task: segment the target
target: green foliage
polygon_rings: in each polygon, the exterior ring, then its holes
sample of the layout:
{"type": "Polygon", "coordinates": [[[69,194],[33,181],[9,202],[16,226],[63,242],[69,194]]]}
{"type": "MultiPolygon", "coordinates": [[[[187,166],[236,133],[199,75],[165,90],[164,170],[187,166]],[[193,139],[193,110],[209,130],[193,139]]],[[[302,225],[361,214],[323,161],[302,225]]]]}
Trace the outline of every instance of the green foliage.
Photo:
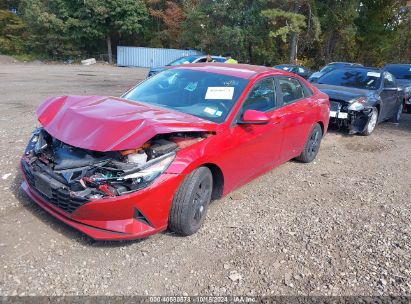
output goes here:
{"type": "Polygon", "coordinates": [[[290,32],[301,33],[306,27],[306,17],[298,13],[290,12],[279,9],[268,9],[270,10],[265,10],[261,13],[264,17],[268,19],[274,29],[269,33],[270,37],[281,37],[282,41],[285,42],[287,41],[287,37],[290,32]]]}
{"type": "Polygon", "coordinates": [[[30,57],[38,54],[54,58],[62,58],[94,55],[111,52],[111,47],[119,44],[155,47],[194,48],[213,54],[223,54],[230,51],[237,60],[255,64],[272,65],[296,60],[309,66],[317,67],[331,61],[352,61],[370,65],[381,65],[386,62],[411,62],[411,20],[410,7],[406,8],[406,0],[221,0],[0,0],[0,52],[23,56],[28,53],[30,57]],[[17,9],[17,14],[10,11],[17,9]]]}
{"type": "Polygon", "coordinates": [[[36,51],[43,49],[50,55],[73,56],[79,54],[81,50],[92,51],[95,44],[99,41],[121,35],[132,35],[137,34],[142,31],[143,23],[147,18],[148,14],[143,0],[74,0],[22,0],[21,11],[29,26],[31,34],[31,38],[28,42],[30,48],[36,51]]]}
{"type": "Polygon", "coordinates": [[[14,14],[6,10],[0,10],[0,53],[12,54],[21,53],[25,49],[24,40],[24,35],[26,26],[23,20],[14,14]]]}

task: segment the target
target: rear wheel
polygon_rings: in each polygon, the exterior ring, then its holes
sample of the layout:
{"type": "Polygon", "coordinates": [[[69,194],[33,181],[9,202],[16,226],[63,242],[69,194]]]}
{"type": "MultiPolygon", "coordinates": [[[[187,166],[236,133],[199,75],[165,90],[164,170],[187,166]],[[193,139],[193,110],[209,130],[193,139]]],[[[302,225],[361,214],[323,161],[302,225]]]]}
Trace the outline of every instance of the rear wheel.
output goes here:
{"type": "Polygon", "coordinates": [[[310,133],[304,148],[303,152],[296,159],[300,161],[306,163],[312,162],[315,159],[320,147],[320,145],[322,138],[322,131],[321,127],[317,122],[313,127],[310,133]]]}
{"type": "Polygon", "coordinates": [[[369,120],[364,130],[361,134],[365,136],[369,136],[374,130],[377,124],[378,118],[378,112],[377,108],[373,107],[372,110],[371,118],[369,120]]]}
{"type": "Polygon", "coordinates": [[[170,230],[183,236],[187,236],[196,233],[203,223],[206,215],[211,198],[213,186],[213,180],[211,172],[207,167],[200,167],[195,170],[185,177],[185,178],[177,190],[174,196],[170,212],[168,225],[170,230]]]}

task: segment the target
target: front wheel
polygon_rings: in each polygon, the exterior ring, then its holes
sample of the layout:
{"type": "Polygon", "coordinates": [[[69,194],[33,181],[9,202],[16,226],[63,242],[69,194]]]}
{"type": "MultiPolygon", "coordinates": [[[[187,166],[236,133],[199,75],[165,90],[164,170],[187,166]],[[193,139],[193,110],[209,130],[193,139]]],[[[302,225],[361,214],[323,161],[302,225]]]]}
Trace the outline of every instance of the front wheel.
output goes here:
{"type": "Polygon", "coordinates": [[[180,235],[185,236],[191,235],[198,231],[204,221],[211,198],[213,186],[213,180],[211,172],[207,167],[199,167],[185,177],[175,194],[171,206],[168,226],[170,230],[180,235]]]}
{"type": "Polygon", "coordinates": [[[361,135],[368,136],[373,132],[377,124],[378,118],[378,109],[374,107],[373,106],[371,116],[364,130],[361,134],[361,135]]]}
{"type": "Polygon", "coordinates": [[[296,159],[304,163],[308,163],[313,161],[315,159],[320,147],[320,145],[322,138],[322,129],[321,127],[317,122],[313,127],[305,144],[303,152],[296,159]]]}

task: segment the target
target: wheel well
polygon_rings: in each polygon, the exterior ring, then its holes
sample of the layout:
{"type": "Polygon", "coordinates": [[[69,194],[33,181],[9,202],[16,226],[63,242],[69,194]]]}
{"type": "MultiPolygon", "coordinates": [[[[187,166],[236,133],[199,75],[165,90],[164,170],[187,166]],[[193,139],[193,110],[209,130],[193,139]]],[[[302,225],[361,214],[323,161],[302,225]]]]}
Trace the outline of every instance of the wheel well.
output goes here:
{"type": "Polygon", "coordinates": [[[212,199],[218,199],[222,197],[224,188],[224,176],[221,170],[217,165],[211,163],[207,163],[202,166],[208,167],[207,168],[211,171],[213,178],[213,182],[212,199]]]}
{"type": "Polygon", "coordinates": [[[324,134],[324,125],[322,121],[318,121],[319,126],[320,125],[322,132],[323,136],[324,134]]]}

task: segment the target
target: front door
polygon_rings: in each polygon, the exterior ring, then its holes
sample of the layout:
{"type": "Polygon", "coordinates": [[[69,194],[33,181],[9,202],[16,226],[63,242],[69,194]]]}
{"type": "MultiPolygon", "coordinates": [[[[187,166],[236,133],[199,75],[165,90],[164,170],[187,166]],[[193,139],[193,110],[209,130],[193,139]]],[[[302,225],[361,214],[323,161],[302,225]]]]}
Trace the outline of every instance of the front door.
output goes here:
{"type": "Polygon", "coordinates": [[[280,157],[281,146],[283,140],[282,119],[278,119],[276,116],[277,101],[275,93],[275,86],[273,77],[267,77],[260,80],[251,88],[240,109],[227,137],[230,142],[230,149],[226,151],[227,161],[225,162],[228,167],[226,172],[233,172],[233,176],[226,177],[227,182],[232,182],[233,184],[227,186],[235,188],[247,182],[258,175],[277,164],[280,157]],[[266,124],[261,125],[253,124],[241,124],[242,114],[249,109],[265,112],[272,119],[266,124]]]}

